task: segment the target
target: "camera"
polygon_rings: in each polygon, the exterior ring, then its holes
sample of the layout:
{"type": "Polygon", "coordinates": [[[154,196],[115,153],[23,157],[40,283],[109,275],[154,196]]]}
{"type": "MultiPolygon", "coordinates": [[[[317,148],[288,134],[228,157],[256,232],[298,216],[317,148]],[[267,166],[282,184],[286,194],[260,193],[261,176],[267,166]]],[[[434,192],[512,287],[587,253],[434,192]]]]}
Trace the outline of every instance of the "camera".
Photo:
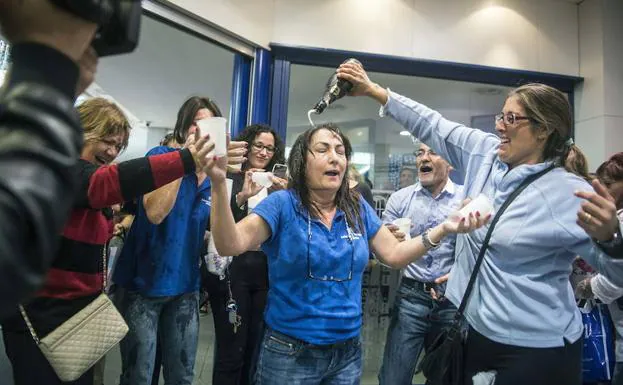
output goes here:
{"type": "Polygon", "coordinates": [[[100,57],[132,52],[138,45],[140,33],[141,11],[141,0],[49,0],[55,5],[83,19],[96,23],[99,27],[92,45],[100,57]]]}

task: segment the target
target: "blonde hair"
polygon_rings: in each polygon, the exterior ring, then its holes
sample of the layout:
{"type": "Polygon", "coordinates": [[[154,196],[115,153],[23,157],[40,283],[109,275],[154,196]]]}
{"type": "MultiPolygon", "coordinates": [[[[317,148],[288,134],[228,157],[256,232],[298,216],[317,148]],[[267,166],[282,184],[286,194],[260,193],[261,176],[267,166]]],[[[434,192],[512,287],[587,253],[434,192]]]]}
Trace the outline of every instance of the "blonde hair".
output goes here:
{"type": "Polygon", "coordinates": [[[83,128],[85,144],[89,142],[96,142],[113,135],[123,135],[122,150],[127,147],[131,127],[125,115],[120,108],[115,103],[103,98],[92,98],[85,101],[77,107],[77,109],[83,128]]]}

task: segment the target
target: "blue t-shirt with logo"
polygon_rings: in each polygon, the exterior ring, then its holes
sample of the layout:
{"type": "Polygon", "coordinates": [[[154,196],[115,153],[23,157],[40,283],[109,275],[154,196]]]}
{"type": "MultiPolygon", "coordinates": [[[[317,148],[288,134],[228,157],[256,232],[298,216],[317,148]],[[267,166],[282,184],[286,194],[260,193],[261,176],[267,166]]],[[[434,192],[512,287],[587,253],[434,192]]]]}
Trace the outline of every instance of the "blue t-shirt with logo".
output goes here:
{"type": "MultiPolygon", "coordinates": [[[[198,291],[200,284],[200,260],[203,241],[209,218],[211,201],[210,192],[210,182],[207,178],[199,187],[195,173],[183,176],[174,206],[161,224],[156,225],[149,223],[143,204],[143,197],[139,197],[136,216],[129,232],[115,269],[113,280],[116,284],[129,290],[140,292],[143,296],[171,296],[198,291]]],[[[149,151],[147,155],[162,154],[178,150],[164,146],[158,146],[149,151]]]]}
{"type": "Polygon", "coordinates": [[[379,230],[381,223],[373,209],[360,199],[362,230],[348,226],[344,212],[338,209],[330,230],[318,219],[310,218],[293,190],[272,193],[252,211],[265,220],[271,230],[271,236],[262,246],[262,250],[267,254],[270,285],[265,313],[265,321],[270,328],[295,338],[317,345],[324,345],[339,342],[359,335],[362,321],[362,302],[361,294],[363,273],[369,258],[368,242],[379,230]]]}

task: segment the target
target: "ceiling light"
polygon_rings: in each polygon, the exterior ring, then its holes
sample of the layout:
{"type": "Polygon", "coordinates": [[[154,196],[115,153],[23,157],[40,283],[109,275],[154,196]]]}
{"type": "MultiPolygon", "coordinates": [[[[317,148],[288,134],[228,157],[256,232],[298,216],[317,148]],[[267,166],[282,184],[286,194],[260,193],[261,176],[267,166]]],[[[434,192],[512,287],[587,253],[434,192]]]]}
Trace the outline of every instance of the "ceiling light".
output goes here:
{"type": "Polygon", "coordinates": [[[409,131],[405,130],[401,130],[403,131],[400,131],[399,135],[403,136],[407,136],[411,135],[409,131]]]}

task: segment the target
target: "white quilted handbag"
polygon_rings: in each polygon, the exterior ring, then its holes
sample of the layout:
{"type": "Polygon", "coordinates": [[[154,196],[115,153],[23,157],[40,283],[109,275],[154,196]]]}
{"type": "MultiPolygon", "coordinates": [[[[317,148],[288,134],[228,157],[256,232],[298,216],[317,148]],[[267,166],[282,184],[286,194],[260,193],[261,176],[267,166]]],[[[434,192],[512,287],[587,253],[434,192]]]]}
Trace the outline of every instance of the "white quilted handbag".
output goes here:
{"type": "MultiPolygon", "coordinates": [[[[67,382],[76,380],[80,377],[122,340],[128,331],[128,327],[123,318],[106,294],[102,293],[88,305],[43,338],[39,339],[23,307],[20,304],[20,310],[34,340],[60,379],[67,382]]],[[[106,288],[106,245],[103,258],[104,264],[103,275],[104,283],[102,287],[106,288]]]]}

